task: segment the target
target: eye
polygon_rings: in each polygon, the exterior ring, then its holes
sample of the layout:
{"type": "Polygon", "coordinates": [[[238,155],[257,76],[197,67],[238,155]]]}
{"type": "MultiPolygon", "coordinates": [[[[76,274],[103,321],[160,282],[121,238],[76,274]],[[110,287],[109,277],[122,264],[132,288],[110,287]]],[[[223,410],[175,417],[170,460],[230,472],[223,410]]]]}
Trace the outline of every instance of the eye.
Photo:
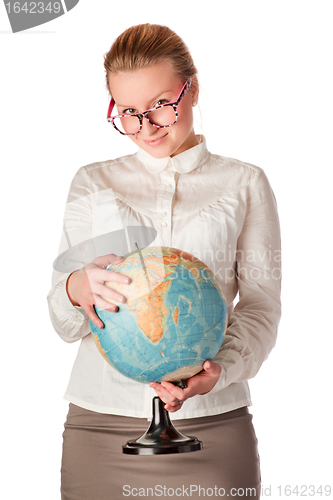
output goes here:
{"type": "Polygon", "coordinates": [[[132,108],[128,108],[124,110],[119,114],[132,114],[136,112],[136,110],[132,108]]]}
{"type": "Polygon", "coordinates": [[[161,99],[155,103],[154,107],[155,107],[165,104],[169,102],[167,99],[161,99]]]}

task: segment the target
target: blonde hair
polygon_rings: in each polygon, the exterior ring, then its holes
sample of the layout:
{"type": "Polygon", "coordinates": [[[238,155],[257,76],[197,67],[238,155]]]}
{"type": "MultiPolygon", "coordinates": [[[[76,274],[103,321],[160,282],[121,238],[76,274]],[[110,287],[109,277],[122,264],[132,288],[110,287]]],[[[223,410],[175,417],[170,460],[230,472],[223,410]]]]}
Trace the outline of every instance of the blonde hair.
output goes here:
{"type": "Polygon", "coordinates": [[[188,48],[183,41],[176,33],[166,26],[153,24],[142,24],[131,27],[125,31],[115,40],[110,49],[104,56],[104,66],[106,73],[106,87],[110,93],[108,78],[109,73],[114,73],[134,70],[150,66],[157,63],[166,62],[170,63],[176,76],[184,83],[187,79],[192,78],[192,83],[191,87],[194,91],[198,89],[197,71],[188,48]]]}

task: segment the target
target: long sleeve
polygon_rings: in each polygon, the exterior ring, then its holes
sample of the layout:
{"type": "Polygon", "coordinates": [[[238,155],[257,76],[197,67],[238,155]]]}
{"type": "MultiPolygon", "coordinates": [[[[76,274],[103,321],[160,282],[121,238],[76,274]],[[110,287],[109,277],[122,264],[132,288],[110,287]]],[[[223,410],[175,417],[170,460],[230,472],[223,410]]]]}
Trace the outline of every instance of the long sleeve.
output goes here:
{"type": "Polygon", "coordinates": [[[220,283],[229,309],[228,325],[223,345],[213,360],[223,367],[219,381],[209,393],[189,398],[173,418],[192,418],[219,414],[252,404],[247,380],[255,375],[275,343],[280,314],[280,232],[275,198],[264,172],[258,167],[239,160],[210,154],[203,139],[198,145],[174,157],[157,159],[140,149],[136,154],[86,165],[77,172],[70,187],[64,218],[64,228],[48,301],[51,319],[55,330],[65,342],[81,341],[64,398],[72,403],[96,412],[144,418],[151,417],[151,397],[156,394],[148,385],[124,376],[107,363],[99,351],[92,336],[88,317],[81,307],[73,307],[66,293],[66,282],[70,273],[81,268],[98,256],[110,253],[125,255],[129,246],[126,240],[121,250],[111,234],[132,226],[152,228],[157,232],[153,245],[181,249],[202,260],[212,271],[220,283]],[[65,265],[58,266],[60,260],[65,259],[65,265]]]}
{"type": "Polygon", "coordinates": [[[281,285],[281,247],[279,222],[275,197],[265,174],[262,169],[258,169],[257,174],[248,188],[245,220],[237,244],[237,264],[235,269],[239,295],[239,300],[229,318],[225,338],[221,348],[213,360],[222,366],[220,379],[214,388],[214,392],[235,383],[244,381],[254,377],[275,344],[281,313],[281,303],[280,299],[281,285]]]}
{"type": "MultiPolygon", "coordinates": [[[[82,167],[75,176],[72,182],[67,200],[64,218],[64,228],[60,244],[59,255],[71,246],[74,246],[92,237],[92,197],[89,179],[86,172],[85,167],[82,167]]],[[[52,277],[52,287],[47,297],[51,321],[55,330],[64,341],[69,342],[75,342],[90,333],[89,321],[87,316],[82,308],[73,306],[68,297],[66,290],[66,283],[69,276],[75,269],[70,272],[65,273],[54,270],[52,277]]]]}

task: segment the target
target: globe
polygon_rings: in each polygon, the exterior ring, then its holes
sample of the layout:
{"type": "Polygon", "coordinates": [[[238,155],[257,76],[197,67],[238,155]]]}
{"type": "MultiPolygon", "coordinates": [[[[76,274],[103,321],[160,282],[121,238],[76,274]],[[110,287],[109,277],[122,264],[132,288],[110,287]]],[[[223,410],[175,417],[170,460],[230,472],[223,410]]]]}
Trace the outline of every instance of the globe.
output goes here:
{"type": "Polygon", "coordinates": [[[106,298],[119,306],[118,312],[114,313],[95,306],[96,313],[105,325],[101,330],[90,321],[93,338],[100,352],[110,365],[124,375],[141,383],[185,380],[201,371],[204,361],[213,359],[222,344],[227,324],[227,305],[219,282],[207,265],[189,253],[175,248],[151,246],[129,253],[122,262],[107,268],[130,278],[132,282],[128,285],[109,281],[105,284],[126,297],[126,302],[120,304],[106,298]]]}

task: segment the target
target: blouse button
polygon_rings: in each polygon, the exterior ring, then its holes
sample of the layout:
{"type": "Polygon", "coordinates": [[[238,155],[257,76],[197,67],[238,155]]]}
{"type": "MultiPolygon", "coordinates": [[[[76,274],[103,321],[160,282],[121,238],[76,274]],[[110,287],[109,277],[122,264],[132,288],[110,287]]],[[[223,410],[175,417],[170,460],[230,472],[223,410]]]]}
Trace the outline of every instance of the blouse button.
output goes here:
{"type": "Polygon", "coordinates": [[[163,212],[162,215],[162,217],[166,217],[167,216],[167,212],[163,212]]]}
{"type": "Polygon", "coordinates": [[[167,223],[166,222],[162,222],[161,225],[161,227],[165,228],[166,226],[167,228],[167,223]]]}

